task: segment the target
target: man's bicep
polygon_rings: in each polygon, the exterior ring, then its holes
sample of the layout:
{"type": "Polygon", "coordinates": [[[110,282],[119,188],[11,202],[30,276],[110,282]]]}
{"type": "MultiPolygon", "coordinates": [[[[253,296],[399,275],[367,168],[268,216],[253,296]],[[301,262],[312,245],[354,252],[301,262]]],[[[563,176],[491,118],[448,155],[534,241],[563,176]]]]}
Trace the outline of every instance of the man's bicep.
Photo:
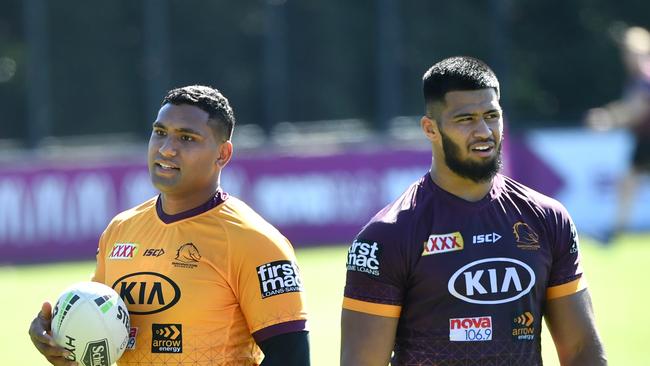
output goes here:
{"type": "Polygon", "coordinates": [[[395,317],[379,316],[351,310],[343,309],[341,320],[341,366],[365,366],[388,365],[394,345],[395,336],[399,318],[395,317]]]}
{"type": "Polygon", "coordinates": [[[580,364],[580,360],[592,362],[597,359],[604,359],[604,352],[596,329],[594,313],[588,289],[579,292],[547,301],[545,315],[546,322],[555,344],[558,356],[563,365],[580,364]]]}

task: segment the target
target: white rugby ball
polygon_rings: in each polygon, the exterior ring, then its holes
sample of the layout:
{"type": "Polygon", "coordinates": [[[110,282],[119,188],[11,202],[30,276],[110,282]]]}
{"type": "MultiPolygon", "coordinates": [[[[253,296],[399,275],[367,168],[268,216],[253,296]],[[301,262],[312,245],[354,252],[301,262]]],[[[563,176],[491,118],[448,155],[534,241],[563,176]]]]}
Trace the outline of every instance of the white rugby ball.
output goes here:
{"type": "Polygon", "coordinates": [[[56,343],[72,353],[68,359],[75,361],[84,366],[110,366],[120,358],[126,348],[129,339],[130,319],[127,309],[123,301],[113,289],[103,284],[95,282],[81,282],[68,287],[60,296],[53,310],[51,327],[53,337],[56,343]]]}

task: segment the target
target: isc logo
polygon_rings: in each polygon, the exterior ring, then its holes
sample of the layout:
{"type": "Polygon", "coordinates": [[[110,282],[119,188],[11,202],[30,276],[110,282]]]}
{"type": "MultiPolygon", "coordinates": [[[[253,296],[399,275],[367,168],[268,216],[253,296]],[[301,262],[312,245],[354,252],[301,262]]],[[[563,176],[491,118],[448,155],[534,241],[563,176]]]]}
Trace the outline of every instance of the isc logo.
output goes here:
{"type": "Polygon", "coordinates": [[[496,243],[502,236],[494,232],[490,234],[486,234],[474,235],[472,240],[473,244],[490,243],[496,243]]]}
{"type": "Polygon", "coordinates": [[[424,249],[422,255],[423,256],[449,252],[463,250],[464,244],[463,238],[460,232],[452,232],[454,233],[442,234],[438,234],[430,235],[429,239],[424,243],[424,249]]]}
{"type": "Polygon", "coordinates": [[[262,298],[265,298],[285,293],[296,292],[302,291],[302,284],[297,265],[291,261],[285,260],[281,260],[264,264],[258,267],[257,268],[258,279],[259,279],[262,298]]]}
{"type": "Polygon", "coordinates": [[[143,252],[143,256],[148,257],[157,257],[161,256],[165,253],[164,249],[148,248],[143,252]]]}
{"type": "Polygon", "coordinates": [[[453,296],[466,302],[478,304],[498,304],[510,302],[520,298],[530,292],[535,283],[535,274],[531,267],[519,260],[508,258],[487,258],[472,262],[462,267],[453,274],[448,282],[448,290],[453,296]]]}

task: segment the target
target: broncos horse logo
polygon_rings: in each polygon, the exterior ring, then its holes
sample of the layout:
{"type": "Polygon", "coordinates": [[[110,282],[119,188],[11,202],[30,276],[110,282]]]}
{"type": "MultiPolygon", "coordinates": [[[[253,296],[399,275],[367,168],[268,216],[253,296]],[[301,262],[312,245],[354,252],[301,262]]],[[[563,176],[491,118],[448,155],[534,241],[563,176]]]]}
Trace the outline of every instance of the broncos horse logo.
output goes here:
{"type": "Polygon", "coordinates": [[[175,259],[181,262],[186,263],[195,263],[200,261],[201,257],[200,253],[196,247],[193,243],[185,243],[177,250],[177,254],[175,259]]]}
{"type": "Polygon", "coordinates": [[[522,244],[517,246],[521,248],[538,249],[539,247],[539,235],[527,224],[523,222],[518,222],[513,226],[513,230],[517,243],[522,244]]]}

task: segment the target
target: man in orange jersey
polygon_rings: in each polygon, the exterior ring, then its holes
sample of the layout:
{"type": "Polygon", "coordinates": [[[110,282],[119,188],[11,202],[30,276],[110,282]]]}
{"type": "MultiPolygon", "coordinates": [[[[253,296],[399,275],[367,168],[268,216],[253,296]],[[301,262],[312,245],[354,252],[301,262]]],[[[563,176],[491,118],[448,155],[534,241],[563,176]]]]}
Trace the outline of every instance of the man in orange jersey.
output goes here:
{"type": "MultiPolygon", "coordinates": [[[[219,186],[220,172],[231,159],[233,148],[231,140],[235,119],[228,101],[218,90],[203,86],[189,86],[169,91],[162,103],[149,141],[148,165],[152,183],[162,193],[140,205],[116,215],[100,238],[94,280],[112,287],[123,298],[131,316],[131,331],[127,349],[117,365],[309,365],[309,348],[303,289],[293,249],[287,239],[243,202],[225,193],[219,186]]],[[[54,365],[75,365],[83,350],[65,349],[54,344],[50,332],[51,306],[47,301],[31,325],[29,333],[36,348],[54,365]]]]}

